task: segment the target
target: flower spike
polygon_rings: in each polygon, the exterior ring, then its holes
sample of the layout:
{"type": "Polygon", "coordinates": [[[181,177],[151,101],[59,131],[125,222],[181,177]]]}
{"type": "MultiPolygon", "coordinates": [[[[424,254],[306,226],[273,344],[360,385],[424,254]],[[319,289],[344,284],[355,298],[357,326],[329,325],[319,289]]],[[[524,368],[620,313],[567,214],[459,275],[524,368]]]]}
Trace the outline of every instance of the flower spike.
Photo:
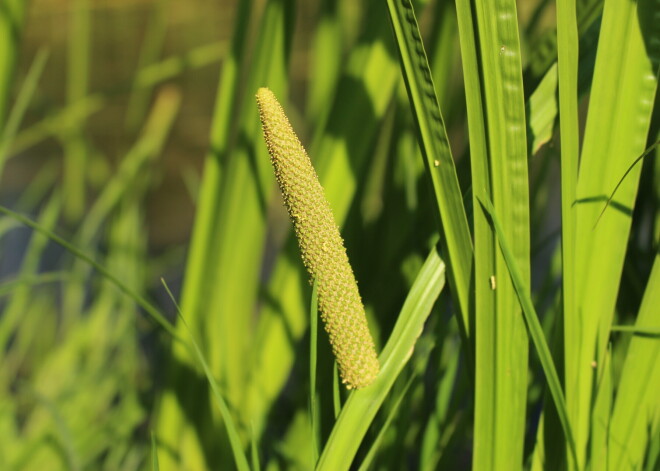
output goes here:
{"type": "Polygon", "coordinates": [[[268,88],[260,88],[256,96],[265,139],[278,183],[295,230],[304,263],[313,280],[317,281],[318,303],[325,329],[328,333],[343,383],[350,389],[366,387],[373,382],[380,370],[372,336],[369,331],[364,308],[342,239],[320,182],[308,156],[273,93],[268,88]]]}

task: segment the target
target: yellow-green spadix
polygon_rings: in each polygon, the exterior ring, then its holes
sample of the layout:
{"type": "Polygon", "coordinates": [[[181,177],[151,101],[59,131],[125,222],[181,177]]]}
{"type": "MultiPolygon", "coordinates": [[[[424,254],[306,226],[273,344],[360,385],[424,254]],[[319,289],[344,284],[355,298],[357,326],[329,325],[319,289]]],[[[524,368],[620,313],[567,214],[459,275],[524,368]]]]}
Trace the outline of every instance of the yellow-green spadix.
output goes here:
{"type": "Polygon", "coordinates": [[[268,88],[260,88],[256,96],[265,139],[279,186],[283,195],[284,201],[294,226],[305,266],[317,284],[318,303],[325,329],[328,334],[343,382],[349,389],[366,387],[374,381],[380,369],[373,341],[369,331],[364,309],[355,278],[329,204],[310,160],[273,93],[268,88]]]}

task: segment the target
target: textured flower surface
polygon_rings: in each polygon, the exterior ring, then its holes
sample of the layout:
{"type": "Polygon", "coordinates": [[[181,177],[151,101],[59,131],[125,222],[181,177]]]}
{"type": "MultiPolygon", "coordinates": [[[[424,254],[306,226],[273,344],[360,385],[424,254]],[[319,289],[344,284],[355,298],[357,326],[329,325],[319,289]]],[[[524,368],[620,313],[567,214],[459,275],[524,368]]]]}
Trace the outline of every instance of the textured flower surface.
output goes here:
{"type": "Polygon", "coordinates": [[[317,283],[318,303],[325,329],[328,334],[343,382],[349,389],[365,387],[372,383],[379,371],[379,365],[372,337],[369,331],[364,308],[345,248],[329,204],[310,160],[273,93],[268,88],[260,88],[256,96],[265,139],[279,186],[283,195],[285,204],[294,226],[304,263],[312,278],[317,283]]]}

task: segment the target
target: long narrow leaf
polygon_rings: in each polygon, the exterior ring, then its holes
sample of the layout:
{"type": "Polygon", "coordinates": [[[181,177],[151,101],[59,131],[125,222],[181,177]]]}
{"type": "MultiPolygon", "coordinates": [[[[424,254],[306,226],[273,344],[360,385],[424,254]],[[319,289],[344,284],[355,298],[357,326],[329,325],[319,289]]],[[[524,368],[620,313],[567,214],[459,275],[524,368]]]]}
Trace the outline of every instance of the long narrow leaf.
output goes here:
{"type": "Polygon", "coordinates": [[[158,457],[158,449],[155,437],[152,431],[151,438],[151,467],[152,471],[160,471],[158,457]]]}
{"type": "Polygon", "coordinates": [[[399,394],[386,419],[373,442],[365,458],[360,465],[358,471],[368,471],[370,468],[390,427],[393,420],[396,416],[403,401],[411,386],[416,378],[416,375],[411,375],[403,389],[399,394]]]}
{"type": "Polygon", "coordinates": [[[575,2],[570,0],[557,0],[557,40],[560,126],[561,146],[561,224],[562,235],[561,239],[562,261],[562,294],[565,344],[578,344],[581,340],[579,326],[576,322],[575,310],[576,306],[575,243],[576,217],[574,204],[577,184],[579,147],[578,104],[578,28],[575,2]]]}
{"type": "Polygon", "coordinates": [[[233,419],[226,402],[220,392],[220,389],[202,352],[198,344],[189,328],[175,299],[165,281],[161,277],[161,281],[171,300],[175,306],[180,320],[185,329],[188,333],[197,360],[202,367],[207,380],[212,390],[214,398],[222,415],[225,426],[227,430],[236,466],[241,471],[250,471],[248,461],[243,449],[236,425],[233,419]]]}
{"type": "Polygon", "coordinates": [[[492,221],[502,253],[510,273],[510,277],[523,310],[524,317],[529,334],[536,349],[546,378],[547,384],[558,413],[566,439],[570,447],[573,464],[577,466],[577,458],[575,444],[571,427],[568,417],[566,402],[563,395],[562,388],[553,360],[531,298],[530,286],[521,275],[514,256],[506,239],[506,235],[491,203],[486,199],[481,199],[480,203],[492,221]]]}
{"type": "Polygon", "coordinates": [[[18,63],[18,56],[21,49],[20,45],[21,37],[20,33],[23,27],[23,21],[27,12],[28,4],[22,0],[8,0],[3,2],[2,8],[0,10],[0,129],[3,129],[5,125],[5,118],[15,71],[18,63]]]}
{"type": "Polygon", "coordinates": [[[615,325],[610,329],[614,332],[625,332],[640,336],[656,337],[660,337],[660,328],[646,327],[640,327],[636,325],[634,326],[615,325]]]}
{"type": "Polygon", "coordinates": [[[597,338],[607,338],[615,309],[628,242],[641,167],[635,165],[618,188],[613,202],[597,220],[612,190],[634,161],[645,149],[658,82],[659,69],[655,44],[660,40],[659,4],[653,0],[641,0],[637,2],[605,2],[580,163],[575,202],[576,226],[575,264],[576,302],[573,321],[576,333],[567,339],[565,350],[566,366],[566,397],[575,438],[580,466],[586,464],[590,431],[594,376],[601,377],[603,364],[598,359],[597,338]],[[597,369],[592,368],[592,361],[597,361],[597,369]]]}
{"type": "Polygon", "coordinates": [[[174,327],[156,307],[113,274],[105,267],[96,261],[90,256],[77,248],[53,232],[28,218],[5,207],[0,205],[0,212],[14,219],[40,233],[44,235],[65,249],[76,257],[88,263],[97,271],[117,287],[122,292],[132,299],[141,307],[160,325],[176,340],[180,342],[184,345],[187,343],[176,331],[174,327]]]}
{"type": "Polygon", "coordinates": [[[37,54],[23,83],[15,104],[11,111],[4,127],[0,125],[0,176],[2,173],[7,155],[7,150],[16,134],[29,104],[35,92],[48,58],[48,50],[42,49],[37,54]]]}
{"type": "MultiPolygon", "coordinates": [[[[514,0],[493,1],[477,0],[474,7],[476,22],[486,122],[491,198],[506,235],[513,245],[513,253],[526,283],[530,280],[530,247],[529,184],[527,165],[526,122],[520,46],[518,31],[516,4],[514,0]]],[[[518,300],[505,262],[500,252],[494,250],[494,271],[489,277],[494,277],[498,289],[494,290],[495,312],[480,310],[476,312],[475,413],[475,428],[473,470],[521,469],[524,445],[528,358],[528,339],[518,300]]],[[[484,189],[475,187],[475,193],[478,197],[484,189]]],[[[482,279],[475,279],[475,284],[487,283],[482,279]]]]}
{"type": "MultiPolygon", "coordinates": [[[[470,165],[472,181],[472,204],[473,208],[478,206],[477,194],[491,194],[490,172],[488,159],[486,111],[484,107],[483,86],[479,65],[479,55],[476,42],[477,38],[475,20],[471,2],[466,0],[458,0],[456,6],[465,88],[470,150],[470,165]]],[[[487,281],[495,272],[495,236],[487,220],[481,211],[473,211],[474,249],[474,272],[475,312],[472,330],[476,329],[477,317],[482,329],[490,328],[484,323],[492,321],[492,317],[487,314],[495,311],[495,294],[487,281]]],[[[484,368],[479,371],[480,376],[495,374],[491,368],[484,368]]],[[[475,392],[475,398],[488,391],[480,389],[475,392]]],[[[474,351],[471,356],[476,356],[476,340],[471,347],[474,351]]]]}
{"type": "Polygon", "coordinates": [[[352,392],[343,408],[320,457],[317,470],[338,471],[349,469],[360,444],[376,414],[399,374],[410,358],[417,340],[445,281],[445,266],[435,247],[428,256],[411,289],[390,337],[379,358],[381,370],[377,378],[371,386],[352,392]]]}
{"type": "MultiPolygon", "coordinates": [[[[266,150],[254,145],[260,136],[257,112],[251,97],[259,86],[267,85],[286,97],[286,73],[292,29],[290,25],[294,3],[289,0],[269,0],[261,10],[251,1],[240,2],[231,50],[224,64],[217,91],[210,141],[181,297],[181,305],[195,334],[199,337],[211,369],[223,386],[227,401],[233,406],[237,420],[243,427],[251,422],[256,438],[260,437],[264,424],[264,412],[253,414],[246,383],[249,379],[250,354],[253,349],[252,316],[258,292],[265,233],[266,209],[272,182],[266,150]],[[251,43],[248,33],[252,25],[258,33],[252,52],[248,47],[251,43]],[[243,362],[233,361],[236,356],[244,358],[243,362]]],[[[181,407],[180,398],[192,394],[204,394],[203,390],[190,391],[193,387],[183,378],[186,369],[174,366],[170,371],[171,390],[165,393],[160,411],[159,434],[162,441],[178,448],[179,459],[171,461],[171,456],[163,456],[160,467],[167,471],[180,468],[183,462],[194,463],[193,467],[220,466],[214,460],[223,454],[203,449],[211,445],[203,437],[214,434],[221,419],[202,401],[195,403],[198,419],[191,421],[189,412],[181,407]]],[[[187,352],[174,348],[175,364],[190,364],[194,359],[187,356],[187,352]]],[[[205,384],[196,382],[198,388],[206,388],[205,384]]],[[[221,447],[227,441],[220,439],[221,447]]]]}
{"type": "Polygon", "coordinates": [[[471,345],[470,318],[472,300],[470,294],[473,258],[471,238],[461,192],[442,115],[438,103],[430,69],[411,2],[405,1],[387,0],[388,7],[401,60],[404,79],[420,136],[420,146],[424,155],[427,172],[432,184],[438,208],[438,216],[443,236],[441,240],[448,257],[449,277],[461,315],[459,324],[467,346],[471,345]]]}
{"type": "Polygon", "coordinates": [[[645,453],[650,439],[648,426],[652,418],[660,415],[660,402],[658,395],[660,388],[660,340],[657,336],[660,331],[660,264],[660,252],[656,254],[651,274],[648,281],[634,328],[636,333],[654,331],[656,338],[634,336],[629,345],[619,384],[615,405],[612,413],[609,444],[609,464],[611,470],[627,470],[642,469],[645,453]]]}

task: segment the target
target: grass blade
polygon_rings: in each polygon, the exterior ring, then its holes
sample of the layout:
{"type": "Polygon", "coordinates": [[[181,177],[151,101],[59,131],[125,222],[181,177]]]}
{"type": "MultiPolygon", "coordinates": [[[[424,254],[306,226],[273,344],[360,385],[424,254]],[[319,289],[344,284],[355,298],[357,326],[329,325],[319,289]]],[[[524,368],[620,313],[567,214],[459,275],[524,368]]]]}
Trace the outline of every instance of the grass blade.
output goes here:
{"type": "MultiPolygon", "coordinates": [[[[156,62],[162,51],[167,31],[167,14],[170,0],[157,0],[152,7],[151,15],[139,55],[137,69],[140,70],[153,63],[156,62]]],[[[138,82],[139,72],[135,78],[126,112],[125,125],[126,129],[130,131],[137,129],[139,124],[144,118],[152,92],[151,88],[140,87],[138,82]]]]}
{"type": "MultiPolygon", "coordinates": [[[[130,89],[131,82],[125,81],[116,86],[102,92],[90,94],[82,99],[54,112],[41,120],[20,131],[9,150],[9,156],[14,156],[23,152],[52,136],[59,137],[65,133],[69,122],[77,120],[85,120],[101,110],[118,94],[130,89]]],[[[204,45],[180,55],[174,55],[139,71],[135,80],[135,87],[142,88],[151,88],[156,85],[163,83],[190,70],[204,67],[219,62],[226,52],[226,42],[219,41],[204,45]]]]}
{"type": "Polygon", "coordinates": [[[528,115],[528,123],[531,140],[529,147],[530,155],[535,155],[543,145],[552,139],[558,112],[557,87],[558,80],[557,65],[553,64],[527,101],[528,115]]]}
{"type": "MultiPolygon", "coordinates": [[[[67,32],[68,47],[67,56],[67,103],[71,104],[81,101],[86,97],[89,91],[90,60],[92,23],[91,4],[90,0],[74,0],[69,14],[71,27],[67,32]]],[[[67,189],[65,194],[64,215],[71,222],[79,220],[87,203],[85,174],[87,166],[87,156],[88,150],[85,138],[85,121],[81,119],[73,119],[68,125],[68,129],[63,137],[64,157],[63,181],[67,189]]]]}
{"type": "Polygon", "coordinates": [[[324,448],[317,466],[317,471],[326,470],[339,471],[349,469],[358,448],[371,423],[399,374],[412,355],[415,344],[422,331],[425,322],[444,284],[445,266],[434,246],[427,258],[414,283],[405,302],[391,335],[379,358],[382,370],[372,385],[363,389],[353,391],[344,405],[338,419],[324,448]]]}
{"type": "MultiPolygon", "coordinates": [[[[558,45],[558,31],[554,31],[550,30],[545,33],[531,53],[529,64],[525,73],[525,85],[530,89],[534,89],[550,69],[557,60],[558,53],[557,49],[558,45]]],[[[588,37],[591,32],[593,23],[601,16],[603,7],[604,0],[583,0],[575,3],[578,30],[582,46],[589,42],[588,37]]],[[[581,63],[586,57],[588,52],[580,58],[581,63]]]]}
{"type": "Polygon", "coordinates": [[[470,319],[471,305],[470,287],[472,278],[472,249],[471,238],[457,176],[443,119],[438,103],[430,69],[411,2],[388,0],[388,8],[401,61],[403,74],[412,110],[416,120],[427,173],[431,181],[438,207],[438,217],[442,233],[441,242],[444,251],[447,255],[450,283],[460,311],[460,327],[467,346],[471,345],[470,319]]]}
{"type": "MultiPolygon", "coordinates": [[[[470,150],[470,165],[472,181],[472,207],[476,208],[478,204],[477,195],[482,193],[491,195],[491,186],[488,156],[486,111],[484,103],[483,86],[479,63],[479,54],[476,42],[477,38],[473,7],[470,1],[458,0],[456,6],[465,88],[470,150]]],[[[474,270],[475,312],[472,330],[475,330],[479,313],[488,313],[495,312],[495,293],[489,286],[487,281],[495,271],[495,237],[488,221],[481,211],[473,211],[474,245],[474,270]]],[[[488,318],[478,320],[481,328],[488,329],[484,322],[488,322],[488,318]]],[[[472,342],[472,357],[476,356],[476,342],[472,342]]],[[[487,369],[481,371],[482,376],[493,370],[487,369]]],[[[472,378],[473,385],[476,378],[472,378]]]]}
{"type": "Polygon", "coordinates": [[[540,360],[553,401],[557,410],[562,427],[571,452],[573,464],[577,469],[577,457],[575,444],[571,427],[568,417],[566,402],[563,395],[562,388],[553,360],[531,298],[529,285],[520,274],[517,263],[506,239],[506,235],[490,201],[483,199],[479,202],[492,221],[502,253],[510,273],[511,279],[522,308],[527,328],[540,360]]]}
{"type": "MultiPolygon", "coordinates": [[[[21,329],[29,306],[34,297],[33,288],[28,286],[20,286],[15,289],[3,310],[0,325],[0,350],[4,355],[10,348],[8,343],[16,344],[16,340],[17,330],[21,329]]],[[[18,277],[37,277],[40,263],[49,239],[38,234],[33,234],[22,261],[18,277]]],[[[51,231],[61,213],[61,197],[55,193],[43,208],[38,220],[38,224],[45,229],[51,231]]],[[[7,376],[11,377],[16,374],[5,361],[4,361],[7,376]]]]}
{"type": "Polygon", "coordinates": [[[171,300],[175,306],[181,323],[187,331],[198,362],[202,367],[207,380],[212,390],[215,401],[222,415],[225,426],[228,433],[230,443],[234,457],[235,463],[239,471],[250,471],[248,461],[243,450],[240,438],[235,424],[226,402],[223,398],[218,385],[205,358],[198,344],[188,326],[173,295],[164,280],[160,279],[171,300]]]}
{"type": "Polygon", "coordinates": [[[611,415],[614,392],[612,365],[611,345],[608,338],[598,338],[598,362],[603,364],[602,373],[596,380],[594,387],[595,397],[591,419],[590,454],[590,469],[608,469],[608,450],[610,442],[609,437],[611,425],[611,415]]]}
{"type": "Polygon", "coordinates": [[[660,390],[660,341],[657,337],[660,330],[660,288],[660,253],[656,253],[652,271],[648,281],[634,328],[636,333],[654,331],[656,336],[653,338],[637,335],[632,338],[628,349],[619,384],[611,419],[609,443],[609,464],[611,470],[627,470],[642,469],[646,450],[651,439],[648,426],[652,417],[660,415],[660,402],[657,395],[660,390]]]}
{"type": "Polygon", "coordinates": [[[158,450],[158,449],[154,433],[152,431],[151,436],[151,456],[152,458],[151,463],[151,467],[152,471],[159,471],[158,450]]]}
{"type": "Polygon", "coordinates": [[[20,44],[21,35],[20,33],[23,27],[23,22],[27,8],[27,3],[22,0],[8,0],[3,2],[3,6],[0,10],[0,129],[4,129],[5,125],[5,119],[9,101],[14,74],[18,60],[18,54],[21,49],[20,44]]]}
{"type": "Polygon", "coordinates": [[[53,272],[45,272],[34,275],[22,276],[8,281],[4,281],[0,285],[0,298],[10,294],[18,287],[24,285],[32,286],[36,285],[63,281],[68,279],[71,276],[65,271],[57,271],[53,272]]]}
{"type": "Polygon", "coordinates": [[[306,116],[310,122],[316,122],[327,115],[328,105],[336,92],[336,88],[341,70],[342,50],[341,21],[339,17],[339,8],[337,2],[333,0],[321,0],[319,22],[316,27],[311,47],[310,85],[306,110],[306,116]]]}
{"type": "Polygon", "coordinates": [[[566,344],[566,397],[576,441],[579,463],[582,468],[588,460],[588,456],[594,376],[601,377],[603,365],[597,361],[597,340],[599,335],[607,339],[615,309],[641,170],[641,165],[634,166],[618,188],[614,199],[598,221],[598,217],[609,194],[634,161],[645,149],[658,82],[659,67],[653,44],[660,40],[659,6],[655,1],[644,0],[637,2],[605,2],[580,163],[574,211],[576,216],[575,277],[577,298],[574,319],[576,334],[571,337],[580,341],[566,344]],[[591,367],[593,361],[598,362],[597,370],[591,367]]]}
{"type": "Polygon", "coordinates": [[[261,24],[261,33],[252,58],[248,79],[245,83],[237,76],[238,105],[236,134],[230,138],[236,140],[223,154],[212,156],[223,169],[216,195],[219,199],[214,205],[217,212],[213,216],[213,225],[205,228],[210,244],[199,262],[203,264],[202,271],[209,277],[201,280],[203,291],[197,293],[209,301],[201,307],[215,315],[201,317],[202,312],[195,312],[196,328],[202,329],[206,338],[204,342],[212,369],[223,381],[228,401],[235,406],[243,425],[254,419],[258,433],[261,429],[261,418],[252,414],[249,397],[245,393],[250,371],[242,363],[231,360],[236,354],[248,359],[254,349],[251,338],[253,326],[251,320],[259,290],[260,274],[266,231],[266,213],[272,185],[272,172],[266,149],[255,144],[262,136],[253,96],[259,86],[268,85],[281,96],[285,96],[288,85],[287,70],[292,29],[290,25],[295,11],[295,3],[291,0],[271,0],[266,5],[261,24]],[[225,342],[214,342],[216,336],[223,336],[225,342]]]}
{"type": "Polygon", "coordinates": [[[605,211],[609,206],[617,191],[620,186],[632,170],[640,161],[649,155],[655,156],[657,154],[651,154],[658,146],[660,143],[660,139],[646,149],[638,158],[633,161],[626,171],[622,176],[608,197],[606,202],[602,210],[599,214],[594,227],[597,225],[605,211]]]}
{"type": "Polygon", "coordinates": [[[189,321],[194,327],[197,322],[199,304],[203,298],[202,294],[206,291],[205,285],[210,283],[209,267],[206,262],[210,249],[218,210],[221,173],[221,157],[227,151],[231,127],[226,125],[236,110],[238,80],[241,59],[244,55],[246,30],[252,1],[245,1],[240,3],[237,15],[231,51],[224,60],[218,88],[211,128],[210,148],[205,160],[203,181],[201,187],[186,265],[184,282],[181,297],[182,307],[189,317],[189,321]]]}
{"type": "Polygon", "coordinates": [[[619,325],[615,325],[610,329],[614,332],[620,332],[631,333],[638,336],[656,337],[660,337],[660,328],[646,327],[633,326],[619,325]]]}
{"type": "MultiPolygon", "coordinates": [[[[251,356],[253,349],[252,317],[258,292],[265,233],[266,209],[272,183],[269,160],[264,147],[255,145],[260,137],[259,123],[252,96],[259,86],[268,85],[282,96],[286,96],[288,62],[294,2],[287,0],[269,0],[262,11],[249,1],[239,3],[235,31],[230,54],[224,64],[217,92],[210,142],[181,297],[182,309],[189,318],[191,329],[200,338],[211,369],[222,383],[227,400],[237,415],[236,419],[244,430],[252,423],[255,437],[260,437],[264,426],[264,411],[255,412],[246,384],[250,379],[251,356]],[[248,47],[251,41],[247,34],[252,20],[259,33],[252,51],[248,47]],[[237,355],[246,360],[242,362],[232,361],[237,355]],[[226,341],[216,342],[221,337],[226,341]]],[[[215,445],[202,438],[213,434],[222,418],[208,413],[215,411],[205,403],[197,403],[198,418],[192,420],[180,404],[180,398],[192,393],[186,380],[180,377],[186,374],[185,368],[173,368],[170,374],[171,390],[163,399],[160,414],[165,417],[159,424],[159,436],[163,442],[177,446],[182,462],[161,461],[164,470],[179,469],[187,456],[198,466],[219,467],[222,453],[208,448],[215,445]],[[181,440],[185,435],[191,443],[181,440]]],[[[175,364],[189,365],[192,360],[185,351],[174,349],[175,364]]],[[[201,389],[207,387],[202,383],[197,383],[201,389]]]]}
{"type": "MultiPolygon", "coordinates": [[[[508,240],[512,242],[516,261],[524,281],[529,285],[530,275],[530,229],[525,106],[517,19],[516,2],[511,0],[495,2],[481,0],[475,3],[476,20],[485,113],[485,127],[487,134],[491,198],[508,240]]],[[[495,312],[477,309],[476,317],[475,410],[475,436],[473,470],[521,469],[524,443],[527,384],[527,362],[528,340],[523,318],[520,314],[520,304],[511,281],[507,265],[500,252],[491,248],[494,253],[494,271],[487,278],[495,281],[495,312]]],[[[473,187],[476,197],[485,199],[484,188],[473,187]]],[[[477,278],[474,283],[483,290],[486,279],[477,278]]]]}
{"type": "MultiPolygon", "coordinates": [[[[160,154],[163,147],[173,125],[181,104],[181,96],[175,88],[165,87],[157,96],[148,120],[145,125],[143,133],[135,144],[126,155],[117,172],[106,184],[94,203],[89,209],[84,220],[80,223],[76,236],[76,244],[84,250],[89,248],[109,214],[116,208],[128,190],[138,184],[144,176],[139,172],[144,170],[146,163],[160,154]]],[[[86,267],[76,263],[72,270],[80,281],[70,283],[65,287],[63,299],[64,324],[72,323],[74,319],[70,317],[82,311],[85,294],[84,280],[86,267]]]]}
{"type": "Polygon", "coordinates": [[[411,375],[393,405],[385,421],[381,427],[368,452],[357,471],[367,471],[369,470],[380,448],[382,442],[393,420],[396,416],[398,412],[402,402],[416,378],[416,375],[411,375]]]}
{"type": "Polygon", "coordinates": [[[251,458],[252,471],[261,471],[261,466],[259,456],[259,452],[257,443],[257,439],[255,435],[254,427],[251,427],[251,433],[252,437],[250,445],[250,460],[251,458]]]}
{"type": "Polygon", "coordinates": [[[41,49],[35,58],[23,83],[15,104],[9,116],[5,126],[0,126],[1,131],[0,136],[0,176],[2,173],[7,156],[7,152],[18,130],[20,124],[30,102],[35,92],[48,58],[48,53],[45,49],[41,49]]]}
{"type": "MultiPolygon", "coordinates": [[[[559,102],[561,146],[562,218],[562,249],[564,317],[567,323],[574,319],[575,285],[575,276],[573,262],[575,258],[575,221],[574,204],[577,181],[579,142],[578,109],[577,105],[578,59],[578,32],[575,3],[568,0],[559,0],[557,6],[558,63],[559,102]]],[[[566,342],[574,342],[579,340],[572,337],[576,332],[568,326],[566,342]]]]}
{"type": "Polygon", "coordinates": [[[333,398],[333,408],[334,418],[337,419],[341,412],[342,407],[340,387],[338,368],[335,362],[333,362],[333,384],[332,388],[333,398]]]}
{"type": "Polygon", "coordinates": [[[122,282],[120,278],[114,275],[106,268],[91,257],[46,228],[28,218],[5,207],[0,205],[0,213],[4,214],[14,219],[36,231],[44,235],[76,257],[86,262],[113,284],[124,294],[130,298],[138,305],[142,308],[162,327],[176,340],[186,346],[186,343],[169,321],[161,314],[159,310],[143,297],[136,292],[129,286],[122,282]]]}
{"type": "MultiPolygon", "coordinates": [[[[574,204],[577,184],[579,151],[578,98],[578,58],[579,52],[576,4],[569,0],[558,0],[557,5],[557,39],[559,99],[559,114],[561,145],[561,215],[562,287],[564,330],[564,343],[574,345],[581,341],[579,326],[576,322],[576,284],[575,261],[576,214],[574,204]]],[[[546,453],[551,454],[561,450],[546,450],[546,453]]],[[[568,354],[565,358],[570,361],[568,354]]],[[[550,441],[553,445],[558,443],[550,441]]]]}

